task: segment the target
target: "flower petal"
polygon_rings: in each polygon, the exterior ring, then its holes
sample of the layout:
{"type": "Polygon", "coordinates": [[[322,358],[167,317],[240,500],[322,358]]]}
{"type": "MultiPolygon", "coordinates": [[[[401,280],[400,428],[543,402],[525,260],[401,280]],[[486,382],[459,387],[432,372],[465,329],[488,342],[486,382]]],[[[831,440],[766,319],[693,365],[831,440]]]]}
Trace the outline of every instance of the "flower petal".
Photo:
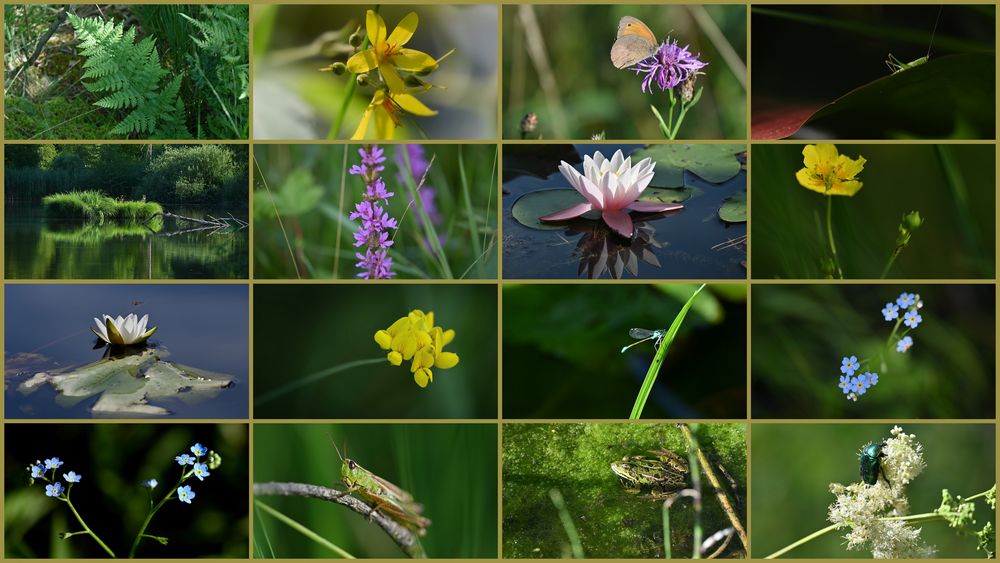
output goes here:
{"type": "Polygon", "coordinates": [[[459,363],[459,358],[457,354],[449,352],[442,352],[437,357],[434,364],[434,368],[445,369],[450,369],[459,363]]]}
{"type": "Polygon", "coordinates": [[[347,69],[351,72],[357,74],[368,72],[378,67],[378,61],[376,53],[374,49],[370,48],[356,53],[349,58],[346,63],[347,69]]]}
{"type": "Polygon", "coordinates": [[[437,68],[438,64],[436,60],[428,54],[415,49],[403,48],[396,54],[391,57],[391,62],[398,68],[405,71],[414,72],[424,72],[433,70],[437,68]]]}
{"type": "Polygon", "coordinates": [[[615,210],[603,210],[602,217],[606,224],[621,235],[627,238],[631,238],[633,234],[634,228],[632,221],[627,211],[620,209],[615,210]]]}
{"type": "Polygon", "coordinates": [[[594,206],[588,202],[584,202],[575,205],[568,208],[545,216],[539,217],[539,220],[548,222],[563,221],[574,218],[594,209],[594,206]]]}
{"type": "Polygon", "coordinates": [[[429,108],[421,102],[415,97],[409,94],[398,94],[392,98],[402,109],[411,114],[419,116],[430,116],[437,115],[438,112],[429,108]]]}
{"type": "Polygon", "coordinates": [[[366,15],[366,29],[369,40],[377,52],[385,42],[387,32],[387,28],[383,18],[372,10],[367,10],[366,15]]]}
{"type": "Polygon", "coordinates": [[[626,209],[644,213],[657,213],[681,209],[685,205],[677,203],[666,203],[652,202],[636,201],[626,206],[626,209]]]}
{"type": "Polygon", "coordinates": [[[418,25],[418,15],[414,12],[409,12],[398,24],[385,41],[394,47],[402,46],[408,42],[414,33],[418,25]]]}
{"type": "Polygon", "coordinates": [[[406,91],[406,86],[403,80],[398,73],[395,67],[389,61],[381,62],[378,67],[383,79],[391,94],[401,93],[406,91]]]}
{"type": "Polygon", "coordinates": [[[384,140],[390,140],[393,138],[395,129],[395,123],[385,106],[383,105],[377,108],[375,112],[375,123],[377,139],[384,140]]]}
{"type": "Polygon", "coordinates": [[[109,339],[109,343],[113,345],[117,345],[121,346],[126,344],[126,343],[121,334],[110,317],[105,317],[105,327],[107,331],[109,339]]]}
{"type": "Polygon", "coordinates": [[[796,178],[801,186],[816,192],[826,194],[826,190],[825,183],[820,179],[815,176],[806,168],[802,168],[796,172],[796,178]]]}
{"type": "Polygon", "coordinates": [[[821,144],[811,145],[805,145],[802,151],[804,159],[804,163],[807,168],[814,168],[822,164],[828,164],[832,166],[838,157],[838,152],[836,146],[832,144],[821,144]]]}
{"type": "Polygon", "coordinates": [[[840,182],[831,187],[828,193],[829,195],[848,196],[852,196],[862,188],[862,182],[855,180],[849,180],[851,181],[840,182]]]}
{"type": "Polygon", "coordinates": [[[366,109],[359,122],[359,124],[356,130],[351,137],[352,140],[357,140],[364,139],[367,132],[369,121],[373,111],[374,107],[371,103],[366,109]]]}

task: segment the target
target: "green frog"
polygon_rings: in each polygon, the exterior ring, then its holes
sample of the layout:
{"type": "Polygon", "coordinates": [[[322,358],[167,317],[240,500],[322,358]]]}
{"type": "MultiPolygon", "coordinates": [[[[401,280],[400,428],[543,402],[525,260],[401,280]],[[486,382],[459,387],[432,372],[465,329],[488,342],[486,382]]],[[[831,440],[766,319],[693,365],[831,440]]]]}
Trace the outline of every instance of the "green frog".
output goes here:
{"type": "Polygon", "coordinates": [[[655,451],[651,451],[655,458],[640,455],[623,457],[621,461],[611,462],[611,469],[620,479],[622,485],[628,493],[639,495],[643,498],[662,500],[677,494],[681,490],[687,487],[689,470],[689,466],[687,460],[671,451],[662,449],[655,451]]]}

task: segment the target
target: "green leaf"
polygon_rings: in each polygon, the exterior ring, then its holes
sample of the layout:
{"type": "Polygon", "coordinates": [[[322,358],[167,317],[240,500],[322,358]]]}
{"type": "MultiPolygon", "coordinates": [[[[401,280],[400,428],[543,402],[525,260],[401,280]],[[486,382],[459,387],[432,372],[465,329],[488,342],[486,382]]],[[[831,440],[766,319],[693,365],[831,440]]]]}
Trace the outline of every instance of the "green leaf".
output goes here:
{"type": "Polygon", "coordinates": [[[725,199],[719,211],[719,217],[724,221],[731,223],[739,223],[747,221],[747,200],[745,192],[740,192],[725,199]]]}
{"type": "Polygon", "coordinates": [[[317,184],[309,170],[300,167],[289,174],[280,188],[269,190],[256,190],[254,196],[254,214],[259,218],[274,218],[275,208],[282,217],[291,216],[298,216],[312,211],[319,203],[323,195],[323,188],[317,184]]]}
{"type": "Polygon", "coordinates": [[[741,171],[741,164],[735,155],[745,150],[745,145],[720,144],[716,145],[703,144],[693,145],[655,145],[639,150],[631,154],[633,162],[649,157],[657,163],[655,174],[651,186],[676,188],[684,186],[684,170],[688,171],[711,183],[722,183],[736,176],[741,171]]]}
{"type": "MultiPolygon", "coordinates": [[[[522,195],[512,206],[511,213],[515,220],[526,227],[539,230],[560,230],[564,228],[564,223],[547,223],[539,221],[540,217],[568,208],[584,201],[584,197],[572,189],[566,189],[557,188],[539,190],[522,195]]],[[[669,189],[665,188],[647,188],[638,199],[638,201],[669,203],[681,203],[700,193],[699,189],[693,188],[669,189]]],[[[600,213],[591,210],[580,217],[595,220],[600,219],[600,213]]]]}

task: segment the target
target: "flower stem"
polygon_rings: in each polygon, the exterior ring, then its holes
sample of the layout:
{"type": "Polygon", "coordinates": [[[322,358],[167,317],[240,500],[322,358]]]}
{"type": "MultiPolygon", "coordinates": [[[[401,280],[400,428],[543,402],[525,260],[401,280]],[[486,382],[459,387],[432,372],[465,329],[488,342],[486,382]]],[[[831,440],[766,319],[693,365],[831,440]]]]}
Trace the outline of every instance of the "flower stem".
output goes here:
{"type": "MultiPolygon", "coordinates": [[[[781,556],[795,548],[837,529],[845,524],[832,524],[798,540],[787,546],[765,557],[765,559],[773,559],[781,556]]],[[[944,517],[936,512],[929,512],[920,514],[903,516],[890,516],[878,518],[881,521],[930,522],[940,520],[944,520],[944,517]]],[[[963,499],[962,502],[968,502],[985,496],[990,491],[987,490],[963,499]]]]}
{"type": "Polygon", "coordinates": [[[147,516],[135,538],[131,547],[129,554],[130,559],[135,558],[135,552],[142,538],[146,537],[145,532],[153,517],[166,502],[173,497],[174,492],[190,475],[190,473],[185,473],[183,467],[181,477],[175,485],[167,491],[167,493],[161,501],[151,508],[147,516]]]}
{"type": "MultiPolygon", "coordinates": [[[[346,113],[354,92],[357,86],[356,75],[352,73],[350,83],[344,97],[334,122],[328,134],[327,139],[337,139],[346,113]]],[[[366,33],[365,37],[361,44],[355,52],[359,52],[367,48],[369,44],[369,38],[366,33]]],[[[376,14],[379,12],[380,5],[375,5],[374,10],[376,14]]]]}
{"type": "Polygon", "coordinates": [[[885,279],[889,272],[896,258],[899,254],[902,248],[897,246],[893,251],[890,256],[881,274],[880,279],[885,279]]]}
{"type": "Polygon", "coordinates": [[[827,200],[826,221],[828,241],[832,254],[833,261],[836,268],[839,279],[844,279],[837,252],[832,229],[832,197],[828,195],[827,200]]]}
{"type": "Polygon", "coordinates": [[[78,521],[83,527],[86,533],[90,535],[112,558],[116,558],[116,556],[112,550],[94,533],[84,521],[67,496],[65,501],[78,521]]]}

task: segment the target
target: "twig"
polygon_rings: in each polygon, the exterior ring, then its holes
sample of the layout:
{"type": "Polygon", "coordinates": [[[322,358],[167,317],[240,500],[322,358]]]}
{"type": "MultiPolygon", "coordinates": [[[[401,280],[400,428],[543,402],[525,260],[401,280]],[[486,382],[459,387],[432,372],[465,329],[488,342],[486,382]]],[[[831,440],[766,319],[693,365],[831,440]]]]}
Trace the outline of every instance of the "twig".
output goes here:
{"type": "MultiPolygon", "coordinates": [[[[704,470],[715,491],[721,505],[740,538],[746,551],[749,545],[747,534],[728,496],[722,486],[711,465],[700,448],[697,448],[696,451],[700,465],[704,470]]],[[[690,429],[687,424],[681,423],[677,425],[684,434],[689,443],[694,444],[694,437],[690,429]]]]}
{"type": "Polygon", "coordinates": [[[41,53],[49,40],[54,34],[66,19],[67,13],[66,9],[61,9],[57,15],[55,20],[50,26],[46,32],[39,40],[34,51],[16,70],[13,74],[10,80],[11,86],[23,71],[27,68],[33,65],[37,58],[41,53]]]}
{"type": "Polygon", "coordinates": [[[412,558],[427,558],[422,547],[414,533],[394,520],[346,492],[320,486],[300,483],[286,482],[267,482],[265,483],[254,483],[253,492],[255,496],[298,496],[335,502],[345,506],[366,517],[371,521],[376,523],[398,545],[402,551],[412,558]]]}
{"type": "Polygon", "coordinates": [[[568,138],[568,130],[557,84],[545,47],[545,40],[532,5],[523,4],[518,7],[518,13],[525,35],[528,54],[535,68],[543,94],[547,101],[555,135],[560,138],[568,138]]]}

